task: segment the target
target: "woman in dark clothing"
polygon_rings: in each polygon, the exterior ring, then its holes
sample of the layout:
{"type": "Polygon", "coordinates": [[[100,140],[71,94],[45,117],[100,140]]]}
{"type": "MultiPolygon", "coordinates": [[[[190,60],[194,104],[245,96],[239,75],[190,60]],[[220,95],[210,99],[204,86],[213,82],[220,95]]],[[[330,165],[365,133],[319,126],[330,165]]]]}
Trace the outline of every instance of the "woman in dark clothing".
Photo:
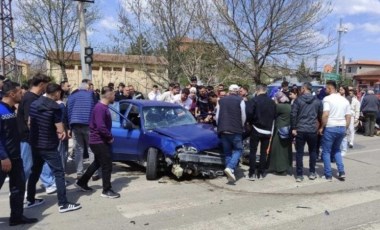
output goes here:
{"type": "Polygon", "coordinates": [[[270,158],[269,171],[279,174],[285,175],[292,171],[292,149],[290,131],[290,120],[291,106],[288,98],[283,92],[279,92],[275,94],[276,109],[276,113],[277,113],[274,132],[272,142],[270,154],[270,158]],[[283,134],[288,134],[287,138],[283,134]],[[286,131],[285,133],[282,131],[286,131]]]}

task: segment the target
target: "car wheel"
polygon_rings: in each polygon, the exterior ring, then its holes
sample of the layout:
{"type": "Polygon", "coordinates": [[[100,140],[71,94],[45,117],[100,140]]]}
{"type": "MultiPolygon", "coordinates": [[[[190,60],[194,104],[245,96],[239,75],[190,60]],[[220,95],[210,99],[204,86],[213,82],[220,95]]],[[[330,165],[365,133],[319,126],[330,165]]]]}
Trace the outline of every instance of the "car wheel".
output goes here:
{"type": "Polygon", "coordinates": [[[148,151],[147,155],[147,159],[146,176],[147,180],[156,180],[158,175],[158,153],[157,149],[153,148],[149,148],[148,151]]]}

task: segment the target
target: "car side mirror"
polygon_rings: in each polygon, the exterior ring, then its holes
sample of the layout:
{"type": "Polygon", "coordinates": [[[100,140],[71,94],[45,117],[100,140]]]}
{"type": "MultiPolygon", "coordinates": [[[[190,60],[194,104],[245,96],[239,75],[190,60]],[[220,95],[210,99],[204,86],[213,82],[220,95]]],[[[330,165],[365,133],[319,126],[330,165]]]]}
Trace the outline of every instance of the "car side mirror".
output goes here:
{"type": "Polygon", "coordinates": [[[130,130],[133,129],[133,124],[130,122],[124,122],[123,124],[123,128],[126,129],[130,130]]]}

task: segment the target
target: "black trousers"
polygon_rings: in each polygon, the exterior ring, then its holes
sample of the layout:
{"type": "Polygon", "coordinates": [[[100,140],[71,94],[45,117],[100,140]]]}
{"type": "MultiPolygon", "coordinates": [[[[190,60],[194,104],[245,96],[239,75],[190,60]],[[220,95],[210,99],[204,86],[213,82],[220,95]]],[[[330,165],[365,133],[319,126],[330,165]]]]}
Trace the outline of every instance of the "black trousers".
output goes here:
{"type": "MultiPolygon", "coordinates": [[[[11,171],[7,173],[3,172],[0,166],[0,190],[4,183],[5,179],[8,174],[9,177],[10,200],[10,205],[11,213],[10,215],[11,221],[16,221],[21,219],[23,215],[23,206],[25,190],[25,178],[23,166],[23,162],[21,158],[17,159],[11,159],[12,166],[11,171]]],[[[1,161],[0,164],[1,167],[1,161]]]]}
{"type": "Polygon", "coordinates": [[[364,129],[365,127],[365,136],[373,136],[375,133],[375,126],[377,115],[377,113],[375,112],[363,112],[363,114],[365,118],[364,129]]]}
{"type": "Polygon", "coordinates": [[[94,160],[83,175],[78,181],[79,186],[80,185],[87,185],[88,182],[92,176],[95,172],[97,170],[101,167],[102,169],[102,175],[103,191],[105,192],[112,188],[111,183],[112,164],[112,160],[110,148],[110,145],[106,144],[90,144],[90,147],[94,154],[94,160]]]}
{"type": "Polygon", "coordinates": [[[263,173],[264,173],[267,167],[267,149],[269,145],[270,139],[270,135],[266,135],[258,133],[254,128],[253,130],[250,137],[250,147],[249,164],[250,168],[249,169],[249,176],[250,176],[254,175],[256,167],[256,154],[258,146],[259,142],[260,144],[260,159],[258,167],[258,173],[262,174],[263,173]]]}

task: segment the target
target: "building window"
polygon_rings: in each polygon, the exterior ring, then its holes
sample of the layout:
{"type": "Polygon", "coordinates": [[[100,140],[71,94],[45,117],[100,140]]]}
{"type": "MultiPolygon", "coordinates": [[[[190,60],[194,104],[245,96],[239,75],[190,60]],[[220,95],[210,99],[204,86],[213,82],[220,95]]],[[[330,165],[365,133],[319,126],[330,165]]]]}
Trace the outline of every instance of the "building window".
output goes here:
{"type": "Polygon", "coordinates": [[[348,67],[348,73],[351,73],[352,72],[352,68],[350,67],[348,67]]]}
{"type": "Polygon", "coordinates": [[[126,68],[125,71],[128,72],[134,72],[134,68],[126,68]]]}
{"type": "Polygon", "coordinates": [[[112,69],[116,72],[122,72],[122,68],[120,67],[115,67],[112,69]]]}
{"type": "Polygon", "coordinates": [[[111,71],[113,69],[110,67],[103,67],[103,71],[111,71]]]}

